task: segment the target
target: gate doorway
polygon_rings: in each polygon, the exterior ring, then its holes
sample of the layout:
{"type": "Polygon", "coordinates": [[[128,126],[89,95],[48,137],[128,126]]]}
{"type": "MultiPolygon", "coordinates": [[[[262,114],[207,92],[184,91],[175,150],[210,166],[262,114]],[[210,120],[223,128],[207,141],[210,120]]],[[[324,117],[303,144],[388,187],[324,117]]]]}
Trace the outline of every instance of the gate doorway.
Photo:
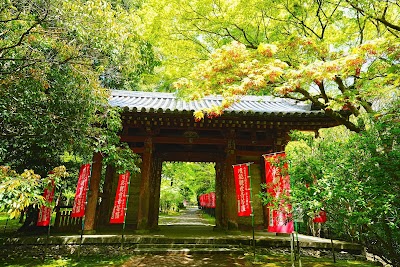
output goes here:
{"type": "Polygon", "coordinates": [[[161,179],[160,200],[158,226],[174,226],[178,225],[189,226],[215,226],[215,213],[210,212],[209,210],[201,209],[199,201],[199,197],[204,193],[215,192],[215,182],[216,178],[215,171],[215,164],[202,162],[164,162],[162,168],[161,179]]]}

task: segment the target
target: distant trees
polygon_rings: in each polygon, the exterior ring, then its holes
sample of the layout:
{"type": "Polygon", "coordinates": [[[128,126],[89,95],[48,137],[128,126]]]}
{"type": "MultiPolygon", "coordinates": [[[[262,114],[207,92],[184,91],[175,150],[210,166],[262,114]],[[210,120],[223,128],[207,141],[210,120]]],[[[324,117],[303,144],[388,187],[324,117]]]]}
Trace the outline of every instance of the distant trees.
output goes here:
{"type": "Polygon", "coordinates": [[[170,209],[176,210],[182,207],[184,199],[189,203],[197,205],[197,197],[203,193],[215,191],[215,168],[213,164],[207,163],[195,163],[175,162],[177,163],[166,162],[163,166],[161,190],[160,203],[160,207],[163,211],[167,211],[170,209]]]}

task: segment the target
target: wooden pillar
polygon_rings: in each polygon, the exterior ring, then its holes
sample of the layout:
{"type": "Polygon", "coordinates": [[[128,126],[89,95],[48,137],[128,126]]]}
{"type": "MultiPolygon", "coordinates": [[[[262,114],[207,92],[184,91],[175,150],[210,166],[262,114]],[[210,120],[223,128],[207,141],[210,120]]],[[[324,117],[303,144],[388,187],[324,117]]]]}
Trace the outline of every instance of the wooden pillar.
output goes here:
{"type": "Polygon", "coordinates": [[[132,229],[137,229],[138,215],[138,211],[140,199],[140,193],[141,177],[141,173],[132,173],[131,175],[131,179],[129,191],[129,200],[127,209],[126,220],[126,227],[132,229]]]}
{"type": "Polygon", "coordinates": [[[216,196],[215,220],[216,224],[216,229],[227,229],[227,221],[224,217],[224,213],[223,212],[225,204],[224,203],[223,188],[223,184],[224,164],[221,162],[216,162],[215,166],[216,180],[215,186],[216,196]]]}
{"type": "Polygon", "coordinates": [[[237,230],[238,228],[237,217],[238,219],[237,212],[237,206],[236,191],[234,177],[233,169],[232,165],[236,164],[235,138],[235,134],[234,130],[231,130],[228,136],[228,145],[226,149],[226,154],[223,179],[224,184],[223,189],[223,193],[225,197],[225,203],[224,207],[227,224],[228,230],[237,230]]]}
{"type": "Polygon", "coordinates": [[[149,214],[149,207],[150,195],[150,186],[152,170],[153,152],[153,144],[152,137],[147,137],[144,143],[144,150],[142,158],[142,165],[141,172],[142,176],[141,180],[139,198],[138,218],[138,222],[137,229],[140,230],[145,230],[149,229],[149,220],[148,222],[149,214]]]}
{"type": "Polygon", "coordinates": [[[103,191],[101,195],[101,202],[99,208],[100,209],[99,214],[98,224],[102,226],[108,225],[111,215],[115,195],[111,194],[113,193],[113,185],[115,173],[115,168],[111,165],[107,165],[104,184],[103,189],[103,191]]]}
{"type": "Polygon", "coordinates": [[[88,232],[94,231],[95,223],[96,212],[98,201],[99,190],[101,177],[102,163],[102,154],[98,152],[94,154],[93,159],[89,190],[88,195],[87,204],[85,214],[85,221],[84,230],[88,232]]]}
{"type": "Polygon", "coordinates": [[[149,209],[149,225],[150,229],[158,229],[158,218],[159,214],[160,196],[161,183],[162,163],[162,159],[158,158],[154,160],[154,161],[152,177],[151,176],[150,195],[151,195],[149,209]]]}

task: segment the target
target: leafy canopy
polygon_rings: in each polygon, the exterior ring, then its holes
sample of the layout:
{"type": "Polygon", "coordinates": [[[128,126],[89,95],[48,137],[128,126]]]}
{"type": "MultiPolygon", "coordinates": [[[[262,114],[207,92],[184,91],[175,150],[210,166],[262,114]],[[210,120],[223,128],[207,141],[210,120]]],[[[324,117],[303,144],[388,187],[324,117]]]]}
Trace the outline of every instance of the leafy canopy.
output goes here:
{"type": "MultiPolygon", "coordinates": [[[[11,165],[18,171],[22,172],[26,168],[35,170],[43,175],[53,167],[62,164],[60,156],[67,151],[89,162],[93,152],[99,151],[106,155],[116,159],[121,150],[117,133],[122,129],[118,110],[111,108],[108,103],[109,91],[103,86],[131,89],[135,89],[143,72],[151,72],[155,62],[151,46],[139,36],[135,30],[137,17],[130,7],[123,8],[120,4],[100,0],[86,1],[50,1],[46,0],[24,1],[2,1],[0,8],[0,27],[3,38],[0,39],[0,106],[2,110],[0,120],[0,162],[11,165]]],[[[128,158],[134,161],[135,157],[131,152],[128,158]]],[[[126,168],[133,165],[124,163],[126,168]]]]}
{"type": "Polygon", "coordinates": [[[372,103],[398,93],[399,80],[399,27],[397,17],[400,8],[395,2],[389,1],[278,1],[274,0],[234,1],[170,1],[159,5],[152,1],[143,6],[143,14],[151,13],[151,18],[144,16],[148,34],[153,36],[155,45],[160,48],[164,57],[165,79],[182,77],[174,86],[183,93],[198,98],[210,94],[223,94],[226,99],[222,106],[196,112],[195,117],[200,120],[206,113],[212,116],[219,116],[224,109],[247,94],[266,94],[298,100],[311,102],[315,108],[323,110],[329,115],[348,128],[357,132],[363,129],[363,124],[349,119],[349,114],[357,117],[363,112],[373,113],[372,103]]]}

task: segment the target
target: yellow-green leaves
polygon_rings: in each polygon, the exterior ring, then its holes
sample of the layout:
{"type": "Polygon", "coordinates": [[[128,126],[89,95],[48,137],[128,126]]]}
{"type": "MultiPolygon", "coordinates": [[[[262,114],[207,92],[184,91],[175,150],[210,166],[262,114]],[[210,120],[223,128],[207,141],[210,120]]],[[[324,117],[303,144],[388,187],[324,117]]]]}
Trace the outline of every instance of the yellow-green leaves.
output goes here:
{"type": "Polygon", "coordinates": [[[40,179],[41,179],[40,175],[35,174],[33,170],[25,170],[23,173],[19,174],[12,170],[7,166],[0,166],[0,210],[7,212],[10,218],[14,218],[18,216],[25,208],[32,204],[37,206],[42,200],[42,193],[40,189],[41,183],[40,179]]]}

